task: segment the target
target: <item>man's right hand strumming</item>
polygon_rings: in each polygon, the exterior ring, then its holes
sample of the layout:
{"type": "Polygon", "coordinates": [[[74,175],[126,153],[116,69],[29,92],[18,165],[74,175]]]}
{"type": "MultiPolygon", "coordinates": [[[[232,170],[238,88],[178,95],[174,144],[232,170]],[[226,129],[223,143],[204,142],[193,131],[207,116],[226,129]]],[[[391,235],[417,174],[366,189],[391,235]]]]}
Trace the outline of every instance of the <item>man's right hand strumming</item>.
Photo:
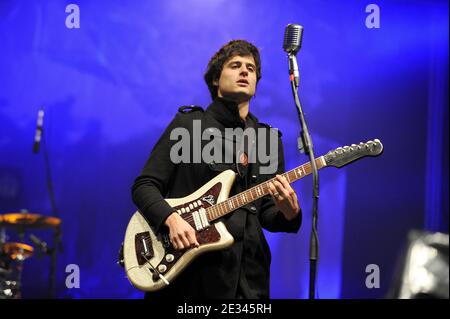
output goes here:
{"type": "Polygon", "coordinates": [[[196,233],[189,223],[184,220],[178,213],[174,212],[166,219],[165,224],[169,229],[170,232],[169,235],[170,240],[175,249],[180,250],[192,247],[194,246],[198,248],[199,244],[196,238],[196,233]]]}

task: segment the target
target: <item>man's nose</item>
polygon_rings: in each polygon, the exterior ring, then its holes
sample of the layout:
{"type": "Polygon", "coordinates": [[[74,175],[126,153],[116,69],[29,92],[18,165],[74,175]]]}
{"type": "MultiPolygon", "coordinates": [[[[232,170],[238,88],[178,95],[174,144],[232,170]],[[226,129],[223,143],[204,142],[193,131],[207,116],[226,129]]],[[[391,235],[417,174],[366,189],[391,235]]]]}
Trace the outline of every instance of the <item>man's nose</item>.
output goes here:
{"type": "Polygon", "coordinates": [[[246,67],[244,65],[242,68],[241,66],[240,74],[243,75],[247,76],[248,75],[248,71],[246,67]]]}

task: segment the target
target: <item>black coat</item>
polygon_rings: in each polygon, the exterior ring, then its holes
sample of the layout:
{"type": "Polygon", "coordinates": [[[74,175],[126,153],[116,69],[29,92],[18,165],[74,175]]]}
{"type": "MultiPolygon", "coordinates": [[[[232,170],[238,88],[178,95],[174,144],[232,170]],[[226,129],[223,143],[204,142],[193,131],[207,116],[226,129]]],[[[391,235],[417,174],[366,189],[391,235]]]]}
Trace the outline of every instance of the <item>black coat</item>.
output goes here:
{"type": "MultiPolygon", "coordinates": [[[[236,241],[232,246],[224,250],[209,252],[198,257],[167,287],[157,292],[147,293],[146,297],[153,298],[162,297],[199,298],[236,298],[238,294],[246,298],[269,298],[270,269],[271,253],[263,232],[262,227],[272,232],[297,232],[301,224],[301,212],[295,220],[288,221],[278,209],[270,196],[266,195],[253,203],[245,206],[221,218],[236,241]]],[[[216,128],[223,132],[228,128],[245,127],[251,125],[256,128],[263,128],[268,144],[270,140],[269,134],[276,134],[278,146],[276,173],[284,173],[284,160],[281,133],[265,124],[260,123],[250,112],[245,123],[240,119],[237,104],[218,98],[204,111],[200,108],[191,108],[180,110],[164,132],[154,147],[141,175],[137,177],[132,188],[133,201],[150,224],[158,230],[164,226],[164,220],[174,211],[163,198],[177,198],[189,195],[225,169],[236,168],[237,164],[191,163],[182,163],[174,164],[170,159],[170,149],[177,141],[170,140],[170,135],[173,129],[179,127],[186,128],[193,139],[193,120],[200,120],[202,131],[207,128],[216,128]]],[[[239,165],[239,174],[229,196],[274,177],[275,174],[259,174],[261,163],[257,159],[256,163],[251,163],[247,166],[239,165]]],[[[192,149],[190,156],[192,161],[193,155],[192,149]]]]}

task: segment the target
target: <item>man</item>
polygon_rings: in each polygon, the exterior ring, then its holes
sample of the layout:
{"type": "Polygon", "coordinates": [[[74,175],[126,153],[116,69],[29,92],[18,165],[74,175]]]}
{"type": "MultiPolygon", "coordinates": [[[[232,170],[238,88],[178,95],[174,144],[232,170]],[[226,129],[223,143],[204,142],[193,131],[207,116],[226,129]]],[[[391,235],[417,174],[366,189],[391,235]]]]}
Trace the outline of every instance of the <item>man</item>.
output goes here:
{"type": "MultiPolygon", "coordinates": [[[[301,212],[296,194],[285,178],[278,174],[284,173],[284,157],[280,133],[261,122],[249,111],[250,101],[255,94],[257,84],[261,77],[260,53],[256,47],[244,40],[234,40],[223,46],[210,60],[204,77],[213,101],[205,111],[198,107],[182,107],[154,147],[141,175],[137,177],[132,188],[133,201],[150,224],[158,231],[165,227],[169,228],[169,237],[172,244],[176,249],[186,249],[199,245],[193,228],[176,213],[164,199],[184,197],[192,193],[225,169],[234,169],[238,176],[230,195],[233,195],[276,176],[276,180],[270,184],[269,194],[221,218],[235,240],[232,246],[223,250],[205,253],[197,258],[167,287],[159,291],[145,294],[147,298],[166,297],[193,298],[269,298],[270,269],[271,255],[262,228],[275,232],[297,232],[301,224],[301,212]],[[177,141],[170,139],[171,133],[178,128],[183,128],[192,134],[196,122],[201,124],[203,128],[213,128],[222,132],[229,128],[258,129],[266,135],[265,141],[276,140],[275,148],[268,142],[261,146],[253,141],[242,142],[244,137],[234,143],[241,144],[240,152],[232,150],[233,162],[193,162],[193,150],[188,155],[189,161],[177,163],[171,157],[171,150],[177,141]],[[278,150],[273,156],[277,160],[275,170],[269,174],[262,174],[262,164],[259,158],[254,161],[249,161],[251,149],[254,144],[260,146],[278,150]]],[[[206,143],[194,139],[191,134],[191,145],[206,143]]],[[[258,133],[258,142],[263,140],[258,133]]]]}

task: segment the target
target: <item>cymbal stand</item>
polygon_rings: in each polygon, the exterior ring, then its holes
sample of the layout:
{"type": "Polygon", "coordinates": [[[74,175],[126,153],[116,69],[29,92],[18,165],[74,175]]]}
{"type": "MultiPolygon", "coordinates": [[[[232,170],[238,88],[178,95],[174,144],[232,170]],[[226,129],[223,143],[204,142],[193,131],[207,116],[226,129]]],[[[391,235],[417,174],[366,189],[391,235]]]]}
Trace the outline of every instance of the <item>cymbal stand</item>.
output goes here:
{"type": "Polygon", "coordinates": [[[61,249],[61,233],[60,226],[59,226],[55,229],[54,234],[53,247],[49,252],[51,259],[50,271],[49,278],[49,298],[55,298],[56,294],[56,279],[57,259],[57,255],[58,249],[61,249]]]}

